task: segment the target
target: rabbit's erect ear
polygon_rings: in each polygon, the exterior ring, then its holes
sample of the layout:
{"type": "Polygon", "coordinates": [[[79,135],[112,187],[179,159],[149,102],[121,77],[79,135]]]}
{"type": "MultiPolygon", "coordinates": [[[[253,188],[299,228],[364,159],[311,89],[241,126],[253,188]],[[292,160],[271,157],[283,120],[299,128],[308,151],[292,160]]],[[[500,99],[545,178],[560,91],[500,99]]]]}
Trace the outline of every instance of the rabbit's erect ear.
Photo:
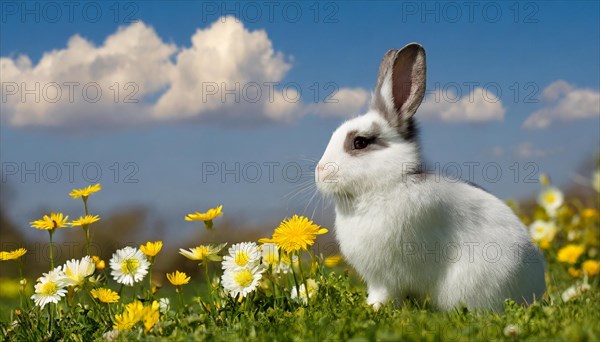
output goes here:
{"type": "Polygon", "coordinates": [[[386,53],[380,65],[377,83],[373,96],[371,107],[385,117],[388,122],[402,132],[408,128],[408,125],[412,124],[410,119],[421,103],[425,94],[426,82],[426,71],[425,50],[418,44],[412,43],[399,50],[392,49],[386,53]]]}

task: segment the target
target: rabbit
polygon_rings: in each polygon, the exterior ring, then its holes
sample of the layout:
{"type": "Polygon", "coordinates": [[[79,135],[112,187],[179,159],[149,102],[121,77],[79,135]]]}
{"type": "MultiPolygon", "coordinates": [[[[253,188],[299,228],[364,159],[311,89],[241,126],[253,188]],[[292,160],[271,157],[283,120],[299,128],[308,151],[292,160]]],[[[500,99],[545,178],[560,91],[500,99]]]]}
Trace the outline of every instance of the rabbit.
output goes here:
{"type": "Polygon", "coordinates": [[[486,310],[503,311],[505,299],[512,299],[524,305],[542,297],[546,289],[544,260],[538,248],[533,244],[526,228],[507,205],[491,194],[469,183],[439,177],[423,171],[416,124],[413,117],[424,97],[426,85],[426,64],[424,47],[412,42],[399,50],[392,49],[385,54],[379,68],[378,78],[367,113],[345,122],[335,130],[315,170],[315,180],[319,192],[335,200],[335,234],[344,257],[367,284],[367,302],[376,309],[391,300],[401,301],[408,297],[421,301],[428,299],[435,308],[445,311],[464,305],[470,310],[486,310]]]}

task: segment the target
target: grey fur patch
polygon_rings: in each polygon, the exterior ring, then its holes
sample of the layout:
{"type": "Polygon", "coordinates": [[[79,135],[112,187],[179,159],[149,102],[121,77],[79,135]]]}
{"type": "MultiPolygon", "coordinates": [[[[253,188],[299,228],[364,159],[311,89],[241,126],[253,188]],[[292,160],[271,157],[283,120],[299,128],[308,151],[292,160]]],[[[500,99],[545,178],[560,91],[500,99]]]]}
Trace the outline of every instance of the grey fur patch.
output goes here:
{"type": "Polygon", "coordinates": [[[370,128],[364,132],[360,132],[356,130],[351,131],[347,133],[344,143],[344,149],[349,155],[355,156],[362,155],[371,151],[383,149],[388,147],[389,145],[387,142],[381,139],[382,129],[379,124],[373,122],[370,128]],[[363,149],[354,149],[354,139],[359,136],[363,137],[370,141],[369,145],[363,149]]]}

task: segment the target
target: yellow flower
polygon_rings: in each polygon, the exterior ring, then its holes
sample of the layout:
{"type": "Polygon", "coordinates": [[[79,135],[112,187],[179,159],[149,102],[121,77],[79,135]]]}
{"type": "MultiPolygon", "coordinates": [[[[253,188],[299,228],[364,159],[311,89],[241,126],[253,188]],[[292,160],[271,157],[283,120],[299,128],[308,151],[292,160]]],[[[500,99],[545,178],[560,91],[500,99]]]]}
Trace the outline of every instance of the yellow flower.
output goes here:
{"type": "Polygon", "coordinates": [[[272,238],[259,239],[259,242],[264,243],[274,243],[288,253],[301,250],[306,250],[309,246],[313,245],[317,235],[328,233],[328,230],[317,225],[305,217],[294,215],[291,219],[282,221],[279,226],[275,230],[272,238]]]}
{"type": "Polygon", "coordinates": [[[596,260],[586,260],[586,261],[582,263],[582,269],[591,277],[592,277],[600,273],[600,262],[596,260]]]}
{"type": "Polygon", "coordinates": [[[584,253],[585,250],[583,245],[579,245],[569,244],[559,250],[557,256],[557,260],[564,263],[575,264],[580,256],[584,253]]]}
{"type": "Polygon", "coordinates": [[[324,260],[324,265],[328,267],[334,267],[338,265],[342,260],[342,257],[339,255],[335,255],[327,257],[324,260]]]}
{"type": "Polygon", "coordinates": [[[212,220],[223,215],[222,210],[222,205],[217,206],[219,207],[209,209],[207,212],[203,213],[197,212],[190,214],[186,215],[185,220],[188,221],[203,221],[207,228],[211,229],[213,225],[212,220]]]}
{"type": "Polygon", "coordinates": [[[226,243],[225,243],[214,246],[212,245],[201,245],[197,247],[188,250],[180,249],[180,254],[191,260],[203,261],[207,260],[214,261],[219,261],[223,258],[217,254],[225,247],[226,243]]]}
{"type": "Polygon", "coordinates": [[[38,229],[47,230],[53,230],[57,228],[63,228],[68,227],[68,216],[65,216],[61,213],[52,213],[49,215],[45,215],[42,219],[30,222],[31,226],[38,229]]]}
{"type": "Polygon", "coordinates": [[[582,217],[588,219],[593,218],[599,215],[599,211],[594,208],[587,208],[583,210],[581,214],[582,217]]]}
{"type": "Polygon", "coordinates": [[[90,294],[95,298],[104,303],[113,303],[117,302],[120,298],[120,296],[115,292],[109,289],[105,288],[97,288],[99,289],[94,289],[90,291],[90,294]]]}
{"type": "Polygon", "coordinates": [[[78,189],[73,189],[69,194],[72,198],[76,199],[82,197],[85,201],[88,197],[88,196],[102,189],[99,183],[94,185],[91,185],[84,188],[78,189]]]}
{"type": "Polygon", "coordinates": [[[104,269],[106,265],[104,260],[101,260],[99,256],[92,256],[91,259],[95,264],[95,268],[98,270],[102,270],[104,269]]]}
{"type": "Polygon", "coordinates": [[[125,306],[125,311],[121,314],[115,315],[115,322],[113,328],[121,330],[128,330],[135,326],[137,323],[142,321],[146,332],[149,331],[159,320],[159,304],[157,301],[153,301],[149,306],[144,306],[141,302],[137,301],[130,303],[125,306]]]}
{"type": "Polygon", "coordinates": [[[24,248],[20,248],[9,252],[3,251],[0,252],[0,261],[15,260],[19,259],[19,258],[25,254],[26,254],[27,250],[24,248]]]}
{"type": "Polygon", "coordinates": [[[157,255],[161,250],[163,245],[162,241],[149,242],[149,241],[144,245],[140,245],[140,249],[146,256],[153,257],[157,255]]]}
{"type": "Polygon", "coordinates": [[[577,269],[573,267],[569,267],[568,269],[568,273],[573,277],[580,277],[584,274],[583,273],[582,271],[577,269]]]}
{"type": "Polygon", "coordinates": [[[184,285],[189,283],[190,279],[190,278],[186,273],[178,271],[176,271],[172,273],[167,273],[166,275],[169,282],[175,286],[179,286],[184,285]]]}
{"type": "Polygon", "coordinates": [[[87,215],[71,222],[71,226],[78,227],[76,226],[80,226],[82,227],[91,224],[100,220],[100,217],[97,215],[93,216],[91,215],[87,215]]]}
{"type": "Polygon", "coordinates": [[[145,331],[149,331],[159,320],[159,310],[160,306],[158,302],[159,301],[153,301],[151,305],[147,307],[145,307],[144,314],[143,322],[145,330],[145,331]]]}

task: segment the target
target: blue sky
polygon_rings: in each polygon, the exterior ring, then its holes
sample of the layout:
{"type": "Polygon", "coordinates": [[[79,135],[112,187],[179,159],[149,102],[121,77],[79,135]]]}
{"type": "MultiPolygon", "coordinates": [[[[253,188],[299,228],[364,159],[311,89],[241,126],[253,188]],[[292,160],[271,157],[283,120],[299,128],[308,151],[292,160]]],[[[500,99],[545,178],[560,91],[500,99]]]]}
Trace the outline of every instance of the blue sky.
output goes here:
{"type": "MultiPolygon", "coordinates": [[[[386,50],[417,41],[427,49],[428,96],[417,116],[421,122],[423,150],[427,161],[461,165],[463,179],[467,177],[465,162],[477,162],[474,181],[501,198],[523,198],[537,191],[539,184],[524,182],[529,173],[547,172],[558,185],[566,185],[577,178],[577,168],[596,154],[600,140],[600,59],[599,4],[595,2],[480,2],[469,12],[469,2],[438,3],[418,2],[277,3],[270,18],[268,3],[256,2],[256,7],[236,3],[155,1],[143,3],[77,3],[71,19],[67,7],[53,8],[42,2],[7,2],[2,3],[0,54],[2,58],[2,111],[0,146],[3,174],[2,186],[9,185],[15,192],[8,204],[9,216],[24,226],[42,210],[54,209],[76,214],[79,206],[66,195],[71,188],[86,185],[100,168],[104,190],[95,197],[93,205],[100,213],[138,204],[149,206],[175,227],[181,226],[183,214],[223,203],[226,214],[260,224],[274,224],[280,218],[305,209],[309,191],[289,199],[291,192],[310,182],[309,160],[318,160],[333,130],[345,119],[363,111],[375,81],[378,64],[386,50]],[[261,95],[259,103],[223,101],[202,102],[197,84],[279,82],[275,94],[282,95],[282,87],[295,83],[302,92],[301,101],[270,103],[261,95]],[[21,101],[21,84],[31,87],[38,81],[41,88],[55,81],[65,93],[64,82],[98,83],[103,92],[101,100],[92,104],[77,96],[72,104],[64,99],[52,104],[42,93],[40,103],[35,103],[33,94],[21,101]],[[113,82],[137,84],[139,103],[123,103],[127,89],[120,88],[118,103],[111,102],[113,82]],[[219,175],[203,174],[203,167],[233,168],[240,162],[239,183],[230,173],[223,182],[219,175]],[[502,168],[502,176],[494,183],[483,178],[483,167],[492,161],[502,168]],[[305,168],[301,179],[294,183],[296,162],[305,168]],[[322,103],[333,88],[338,104],[322,103]],[[255,178],[255,165],[259,165],[263,176],[255,183],[243,178],[255,178]],[[271,183],[265,163],[273,163],[274,178],[271,183]],[[73,181],[68,178],[69,163],[76,163],[73,181]],[[517,183],[511,167],[516,162],[520,169],[517,183]],[[135,183],[123,182],[132,171],[135,183]],[[128,14],[138,23],[123,22],[128,14]],[[315,102],[314,84],[321,90],[315,102]],[[23,167],[36,170],[25,176],[23,167]],[[63,175],[56,177],[56,164],[63,175]],[[19,89],[6,88],[15,83],[19,89]]],[[[494,179],[494,168],[487,174],[494,179]]]]}

